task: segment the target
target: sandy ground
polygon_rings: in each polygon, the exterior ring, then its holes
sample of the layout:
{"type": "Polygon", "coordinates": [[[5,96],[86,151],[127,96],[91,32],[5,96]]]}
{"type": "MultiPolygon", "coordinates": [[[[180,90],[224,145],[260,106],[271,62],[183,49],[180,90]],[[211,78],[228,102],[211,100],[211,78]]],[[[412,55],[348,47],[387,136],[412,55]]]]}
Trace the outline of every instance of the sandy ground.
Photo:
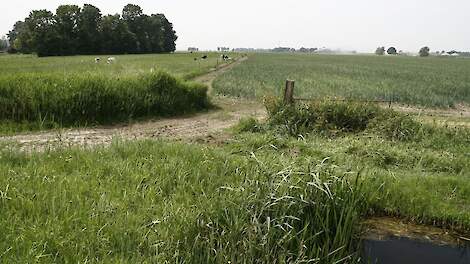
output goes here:
{"type": "MultiPolygon", "coordinates": [[[[28,134],[24,134],[5,137],[0,137],[0,142],[9,142],[18,145],[20,149],[28,151],[35,150],[42,150],[64,146],[92,146],[109,144],[116,138],[125,140],[140,139],[153,139],[164,138],[177,140],[200,141],[206,142],[216,140],[223,137],[224,130],[233,126],[243,117],[252,116],[259,119],[263,119],[266,115],[264,107],[258,102],[219,97],[213,97],[212,100],[218,109],[183,117],[160,119],[124,125],[78,129],[66,129],[58,131],[51,131],[28,134]]],[[[236,66],[248,58],[242,58],[235,62],[230,64],[224,64],[205,75],[195,78],[194,81],[201,82],[209,86],[209,93],[212,93],[212,83],[215,78],[226,71],[236,66]]]]}

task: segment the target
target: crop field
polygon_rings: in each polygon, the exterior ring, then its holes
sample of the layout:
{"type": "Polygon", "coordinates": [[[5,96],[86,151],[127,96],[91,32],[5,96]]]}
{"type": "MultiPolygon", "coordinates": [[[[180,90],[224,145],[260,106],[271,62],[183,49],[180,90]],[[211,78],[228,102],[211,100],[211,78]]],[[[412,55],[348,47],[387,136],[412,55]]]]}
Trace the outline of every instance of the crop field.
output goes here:
{"type": "MultiPolygon", "coordinates": [[[[455,125],[441,124],[430,115],[418,116],[369,103],[323,100],[286,106],[278,96],[286,79],[296,79],[297,96],[376,98],[386,99],[391,94],[410,104],[441,107],[469,103],[469,60],[458,59],[272,54],[254,54],[230,67],[212,73],[214,93],[207,96],[209,82],[199,83],[187,80],[209,71],[218,64],[215,53],[206,61],[194,61],[195,54],[174,54],[170,55],[119,55],[115,64],[95,64],[93,56],[39,58],[28,56],[0,56],[0,61],[8,61],[0,74],[0,130],[15,134],[20,129],[24,138],[41,138],[42,133],[27,134],[26,130],[66,126],[97,125],[102,131],[116,126],[98,126],[112,121],[129,130],[136,129],[133,125],[126,126],[127,120],[158,116],[171,121],[159,127],[159,120],[151,120],[143,126],[151,132],[149,137],[113,138],[110,145],[59,145],[48,148],[23,148],[22,142],[9,139],[0,141],[0,263],[298,263],[344,264],[361,262],[361,238],[366,227],[363,221],[373,217],[391,217],[406,222],[443,228],[468,239],[470,232],[470,135],[468,116],[452,115],[449,120],[455,125]],[[236,119],[236,125],[181,139],[161,136],[160,132],[191,134],[192,125],[209,126],[215,119],[200,118],[212,114],[221,122],[225,119],[236,119]],[[263,114],[253,116],[242,111],[251,107],[263,114]],[[173,116],[199,112],[182,118],[173,116]],[[185,125],[174,128],[179,121],[185,125]]],[[[82,128],[73,128],[71,134],[79,134],[82,128]]],[[[443,109],[427,109],[436,113],[443,109]]]]}
{"type": "Polygon", "coordinates": [[[433,107],[448,107],[463,103],[470,104],[470,60],[466,59],[440,58],[426,58],[391,56],[312,55],[286,54],[257,54],[232,71],[217,79],[214,85],[215,91],[220,94],[248,98],[261,98],[266,95],[279,95],[286,79],[292,79],[296,81],[296,96],[309,98],[336,97],[344,98],[392,100],[400,103],[433,107]]]}

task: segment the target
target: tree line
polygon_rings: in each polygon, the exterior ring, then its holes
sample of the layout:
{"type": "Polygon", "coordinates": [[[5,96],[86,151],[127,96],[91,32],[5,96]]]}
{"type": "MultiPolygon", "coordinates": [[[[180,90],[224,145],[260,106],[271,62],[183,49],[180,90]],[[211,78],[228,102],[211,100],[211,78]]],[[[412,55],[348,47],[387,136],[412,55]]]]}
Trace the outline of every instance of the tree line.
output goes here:
{"type": "MultiPolygon", "coordinates": [[[[396,55],[400,53],[404,53],[401,51],[399,53],[395,47],[391,47],[386,50],[385,47],[381,46],[383,47],[378,47],[375,52],[376,55],[385,55],[385,53],[389,54],[390,55],[396,55]]],[[[426,46],[420,49],[419,52],[420,57],[428,57],[430,54],[430,48],[426,46]]]]}
{"type": "Polygon", "coordinates": [[[171,52],[175,51],[177,36],[173,26],[163,14],[146,15],[139,5],[128,4],[123,8],[122,15],[118,14],[102,16],[101,11],[93,5],[86,4],[81,8],[76,5],[62,5],[57,8],[55,14],[47,10],[35,10],[30,12],[29,16],[22,21],[16,22],[11,31],[7,34],[9,43],[9,50],[12,54],[16,52],[25,53],[36,53],[40,56],[51,56],[85,54],[110,54],[141,53],[152,53],[171,52]]]}

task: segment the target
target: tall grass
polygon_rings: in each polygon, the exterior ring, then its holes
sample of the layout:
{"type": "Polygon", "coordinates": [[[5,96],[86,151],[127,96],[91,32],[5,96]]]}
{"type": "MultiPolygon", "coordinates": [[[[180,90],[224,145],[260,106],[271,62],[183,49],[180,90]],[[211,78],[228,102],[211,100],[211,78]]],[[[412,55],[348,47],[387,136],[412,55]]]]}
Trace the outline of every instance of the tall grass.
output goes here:
{"type": "Polygon", "coordinates": [[[311,104],[301,104],[286,106],[281,101],[267,101],[269,117],[265,125],[254,120],[242,122],[239,126],[239,131],[255,132],[243,137],[242,143],[237,146],[237,151],[251,151],[256,154],[274,152],[280,155],[292,156],[300,166],[306,166],[311,159],[323,159],[347,171],[362,171],[364,176],[363,192],[367,199],[367,212],[371,215],[385,215],[405,218],[416,222],[470,231],[470,215],[466,209],[470,203],[469,197],[470,189],[470,129],[462,127],[452,128],[422,124],[410,116],[369,104],[325,101],[311,104]]]}
{"type": "Polygon", "coordinates": [[[214,84],[214,91],[220,94],[249,98],[261,98],[267,95],[279,95],[286,79],[296,80],[295,95],[299,97],[312,97],[316,98],[331,97],[340,97],[347,98],[392,100],[407,104],[442,107],[454,106],[461,103],[470,104],[470,60],[450,58],[429,58],[374,56],[320,55],[274,54],[256,54],[239,66],[217,79],[214,84]]]}
{"type": "Polygon", "coordinates": [[[229,151],[198,146],[148,141],[116,142],[109,148],[98,148],[94,150],[67,149],[42,153],[27,154],[3,149],[0,158],[0,227],[2,238],[0,242],[0,261],[18,263],[36,262],[43,263],[60,262],[121,263],[348,263],[357,257],[355,239],[363,198],[360,194],[361,187],[354,175],[345,174],[326,163],[316,162],[307,167],[300,167],[275,155],[257,157],[252,154],[233,154],[229,151]]]}
{"type": "Polygon", "coordinates": [[[233,194],[237,197],[234,201],[218,207],[211,213],[200,216],[192,230],[198,234],[196,241],[183,245],[190,253],[191,263],[267,263],[348,263],[357,258],[355,251],[358,247],[353,237],[359,230],[357,225],[361,212],[361,203],[360,186],[354,182],[354,177],[339,176],[330,166],[323,164],[313,165],[307,169],[287,168],[278,172],[272,171],[272,163],[261,165],[261,177],[247,177],[242,185],[223,189],[224,193],[233,194]]]}
{"type": "MultiPolygon", "coordinates": [[[[245,120],[238,128],[242,133],[220,147],[154,141],[114,142],[111,146],[92,149],[67,148],[39,153],[22,153],[9,146],[2,148],[0,155],[0,262],[11,263],[79,263],[356,263],[357,238],[361,218],[367,215],[390,215],[409,219],[416,222],[470,230],[470,213],[466,209],[470,203],[469,130],[431,129],[422,138],[391,138],[375,129],[341,131],[333,137],[315,133],[296,138],[253,120],[245,120]]],[[[338,116],[355,116],[360,108],[337,107],[338,116]]]]}
{"type": "Polygon", "coordinates": [[[93,74],[70,74],[63,76],[56,74],[44,74],[32,73],[16,74],[9,76],[0,76],[0,120],[20,122],[27,121],[33,122],[56,123],[62,125],[91,124],[119,121],[125,121],[129,119],[150,116],[160,116],[180,114],[203,109],[208,107],[207,88],[200,84],[185,82],[166,73],[159,72],[152,74],[144,74],[136,76],[100,76],[93,74]]]}
{"type": "Polygon", "coordinates": [[[331,135],[343,133],[355,133],[367,131],[375,131],[392,140],[407,140],[420,138],[423,134],[423,126],[408,115],[397,112],[391,109],[384,109],[373,103],[348,102],[327,100],[318,101],[306,104],[302,103],[290,105],[286,105],[281,101],[275,98],[267,98],[265,101],[269,116],[269,125],[295,136],[316,133],[331,135]]]}

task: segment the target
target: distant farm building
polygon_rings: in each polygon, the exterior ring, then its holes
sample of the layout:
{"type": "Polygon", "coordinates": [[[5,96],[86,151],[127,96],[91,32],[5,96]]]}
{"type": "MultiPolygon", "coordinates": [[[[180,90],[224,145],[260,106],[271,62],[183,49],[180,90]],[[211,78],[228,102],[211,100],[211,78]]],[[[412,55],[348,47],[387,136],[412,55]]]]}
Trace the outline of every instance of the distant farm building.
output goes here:
{"type": "Polygon", "coordinates": [[[448,56],[457,57],[461,55],[459,53],[455,51],[445,52],[444,51],[439,55],[442,56],[448,56]]]}
{"type": "Polygon", "coordinates": [[[272,52],[295,52],[296,50],[294,48],[286,47],[277,47],[273,49],[272,52]]]}
{"type": "Polygon", "coordinates": [[[190,52],[197,52],[200,50],[198,48],[194,47],[189,47],[188,50],[190,52]]]}
{"type": "Polygon", "coordinates": [[[230,48],[228,47],[218,47],[217,50],[219,52],[229,52],[230,50],[230,48]]]}

